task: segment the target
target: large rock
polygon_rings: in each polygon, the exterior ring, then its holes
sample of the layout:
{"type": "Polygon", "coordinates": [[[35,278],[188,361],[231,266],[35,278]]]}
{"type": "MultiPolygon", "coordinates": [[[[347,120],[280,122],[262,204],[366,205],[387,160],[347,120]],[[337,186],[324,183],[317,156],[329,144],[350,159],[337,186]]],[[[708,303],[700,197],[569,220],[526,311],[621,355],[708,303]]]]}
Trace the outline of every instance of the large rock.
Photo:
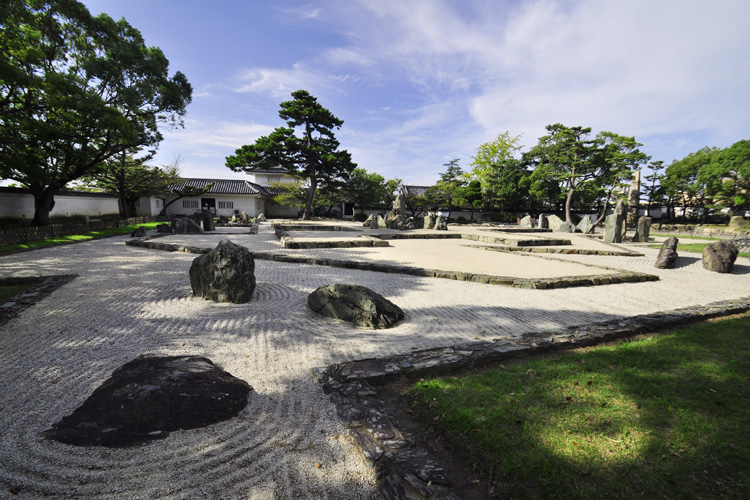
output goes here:
{"type": "Polygon", "coordinates": [[[520,219],[519,226],[519,228],[533,228],[532,217],[529,215],[527,215],[520,219]]]}
{"type": "Polygon", "coordinates": [[[433,229],[437,230],[441,230],[443,231],[447,230],[447,220],[444,216],[440,215],[436,217],[433,229]]]}
{"type": "Polygon", "coordinates": [[[718,241],[705,247],[702,258],[704,268],[719,273],[730,273],[733,267],[739,252],[735,244],[729,241],[718,241]]]}
{"type": "Polygon", "coordinates": [[[548,227],[554,231],[558,231],[560,227],[565,221],[564,221],[559,217],[553,214],[548,217],[548,227]]]}
{"type": "Polygon", "coordinates": [[[255,217],[255,223],[267,222],[267,220],[264,214],[265,213],[262,213],[255,217]]]}
{"type": "Polygon", "coordinates": [[[381,215],[377,215],[376,219],[377,227],[381,229],[383,229],[387,227],[386,221],[385,220],[381,215]]]}
{"type": "Polygon", "coordinates": [[[435,225],[436,217],[434,214],[429,213],[425,216],[424,220],[424,224],[423,228],[426,229],[433,229],[434,225],[435,225]]]}
{"type": "Polygon", "coordinates": [[[405,196],[403,193],[399,193],[396,197],[391,211],[386,220],[387,227],[391,229],[403,229],[403,226],[406,220],[406,205],[405,196]]]}
{"type": "Polygon", "coordinates": [[[658,255],[655,265],[656,268],[667,269],[671,269],[675,267],[676,262],[678,255],[677,251],[678,239],[673,236],[664,241],[658,255]]]}
{"type": "Polygon", "coordinates": [[[172,225],[165,223],[156,226],[157,233],[171,234],[173,233],[173,229],[172,225]]]}
{"type": "Polygon", "coordinates": [[[546,215],[540,212],[539,217],[537,223],[539,228],[545,229],[549,227],[548,221],[546,215]]]}
{"type": "Polygon", "coordinates": [[[622,243],[626,228],[625,222],[626,210],[624,203],[620,200],[617,204],[613,214],[608,215],[605,219],[605,227],[604,242],[609,243],[622,243]]]}
{"type": "Polygon", "coordinates": [[[246,248],[235,244],[228,240],[222,240],[215,249],[194,259],[189,271],[191,285],[194,295],[207,299],[219,302],[244,303],[250,300],[256,285],[256,280],[254,274],[254,258],[251,252],[246,248]]]}
{"type": "Polygon", "coordinates": [[[731,216],[728,226],[728,229],[732,230],[743,229],[750,229],[750,220],[746,220],[741,216],[731,216]]]}
{"type": "Polygon", "coordinates": [[[307,308],[321,315],[354,323],[356,325],[376,329],[389,328],[393,326],[404,317],[403,311],[397,306],[372,290],[362,286],[351,284],[332,284],[319,288],[309,295],[306,302],[307,308]]]}
{"type": "Polygon", "coordinates": [[[202,211],[203,231],[215,231],[215,227],[212,213],[210,209],[205,209],[202,211]]]}
{"type": "Polygon", "coordinates": [[[367,219],[364,221],[363,222],[363,227],[371,227],[373,220],[375,220],[373,215],[369,215],[367,219]]]}
{"type": "Polygon", "coordinates": [[[201,226],[194,220],[190,218],[186,217],[180,217],[172,220],[172,232],[175,234],[200,234],[204,232],[201,226]]]}
{"type": "Polygon", "coordinates": [[[566,221],[563,222],[563,223],[558,226],[556,230],[557,232],[570,233],[575,233],[576,229],[576,227],[573,223],[566,221]]]}
{"type": "Polygon", "coordinates": [[[636,232],[633,238],[632,242],[648,242],[650,235],[650,229],[652,222],[652,217],[642,216],[638,220],[637,225],[636,232]]]}
{"type": "Polygon", "coordinates": [[[149,357],[142,356],[120,367],[78,408],[43,433],[44,437],[69,444],[83,446],[127,447],[165,438],[173,431],[197,428],[233,418],[246,406],[252,387],[247,383],[218,368],[207,358],[191,356],[149,357]]]}
{"type": "Polygon", "coordinates": [[[577,230],[584,234],[592,234],[594,230],[594,225],[592,220],[589,215],[584,215],[581,219],[579,223],[576,227],[577,230]]]}
{"type": "Polygon", "coordinates": [[[132,232],[130,236],[136,238],[141,238],[146,236],[147,234],[145,227],[141,226],[140,226],[132,232]]]}

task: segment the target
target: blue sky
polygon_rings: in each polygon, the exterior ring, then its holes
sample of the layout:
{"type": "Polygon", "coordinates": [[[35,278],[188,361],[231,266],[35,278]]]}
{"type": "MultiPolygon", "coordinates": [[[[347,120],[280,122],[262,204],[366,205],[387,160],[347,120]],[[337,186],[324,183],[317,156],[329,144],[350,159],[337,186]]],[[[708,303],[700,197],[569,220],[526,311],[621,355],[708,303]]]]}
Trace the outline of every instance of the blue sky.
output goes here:
{"type": "Polygon", "coordinates": [[[148,45],[162,48],[172,69],[184,72],[195,89],[183,129],[167,130],[155,163],[166,164],[180,154],[184,177],[245,178],[224,166],[225,157],[284,123],[278,116],[279,103],[289,99],[292,91],[305,88],[345,123],[335,135],[360,167],[409,184],[433,184],[449,160],[457,157],[466,171],[478,146],[506,131],[519,136],[525,148],[535,145],[547,124],[560,123],[635,137],[652,158],[668,163],[704,146],[726,147],[739,140],[750,139],[750,3],[746,0],[526,0],[341,0],[303,1],[219,0],[83,0],[93,14],[104,12],[117,19],[122,17],[141,31],[148,45]]]}

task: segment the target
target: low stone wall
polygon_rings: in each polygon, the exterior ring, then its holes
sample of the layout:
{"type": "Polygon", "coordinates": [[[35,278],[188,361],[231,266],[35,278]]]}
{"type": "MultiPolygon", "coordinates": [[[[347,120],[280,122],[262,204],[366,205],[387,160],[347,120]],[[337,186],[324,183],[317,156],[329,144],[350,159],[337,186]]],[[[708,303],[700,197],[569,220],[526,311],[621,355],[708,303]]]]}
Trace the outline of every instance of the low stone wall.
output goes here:
{"type": "Polygon", "coordinates": [[[103,220],[93,219],[87,223],[69,224],[51,224],[43,226],[32,226],[4,229],[0,231],[0,246],[19,244],[26,244],[35,241],[46,239],[85,233],[93,230],[104,229],[108,227],[119,227],[145,223],[153,220],[153,217],[138,217],[134,218],[118,220],[113,223],[107,223],[103,220]]]}
{"type": "MultiPolygon", "coordinates": [[[[588,266],[617,272],[595,275],[531,279],[468,273],[456,271],[448,271],[407,266],[398,266],[360,261],[351,261],[289,255],[275,253],[253,252],[254,259],[293,263],[326,266],[377,272],[404,274],[423,277],[437,278],[529,289],[549,289],[586,286],[596,286],[612,284],[642,282],[659,280],[659,276],[643,273],[621,271],[617,269],[600,266],[588,266]]],[[[193,253],[206,253],[210,249],[154,242],[149,239],[134,239],[126,241],[126,245],[159,250],[193,253]]]]}
{"type": "Polygon", "coordinates": [[[410,435],[399,428],[393,413],[378,396],[375,386],[391,383],[403,378],[414,379],[501,362],[505,359],[540,354],[550,350],[575,348],[657,331],[699,320],[748,312],[750,308],[750,297],[740,299],[601,322],[558,330],[528,334],[519,339],[475,342],[440,348],[420,350],[406,354],[346,362],[315,369],[312,373],[336,407],[337,412],[350,430],[357,446],[367,465],[374,468],[380,492],[386,500],[412,498],[425,500],[435,498],[456,499],[446,472],[429,452],[418,445],[410,435]]]}

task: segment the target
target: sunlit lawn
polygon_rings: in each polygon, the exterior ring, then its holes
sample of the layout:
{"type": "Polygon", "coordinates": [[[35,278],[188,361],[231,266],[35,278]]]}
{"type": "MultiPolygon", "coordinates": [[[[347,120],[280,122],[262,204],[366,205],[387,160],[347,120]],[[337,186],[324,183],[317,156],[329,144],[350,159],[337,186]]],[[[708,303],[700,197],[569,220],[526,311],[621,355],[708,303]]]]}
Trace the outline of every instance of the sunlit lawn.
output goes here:
{"type": "Polygon", "coordinates": [[[131,233],[137,228],[142,226],[149,230],[155,229],[157,225],[162,224],[162,222],[150,222],[141,224],[92,231],[77,235],[72,235],[36,241],[25,244],[20,244],[4,246],[0,246],[0,254],[21,250],[46,247],[85,241],[98,238],[122,235],[131,233]]]}
{"type": "Polygon", "coordinates": [[[491,483],[497,498],[573,499],[631,498],[650,499],[750,498],[750,317],[709,324],[610,347],[601,347],[584,352],[562,353],[549,359],[521,362],[468,375],[422,380],[410,390],[414,412],[450,440],[491,483]]]}

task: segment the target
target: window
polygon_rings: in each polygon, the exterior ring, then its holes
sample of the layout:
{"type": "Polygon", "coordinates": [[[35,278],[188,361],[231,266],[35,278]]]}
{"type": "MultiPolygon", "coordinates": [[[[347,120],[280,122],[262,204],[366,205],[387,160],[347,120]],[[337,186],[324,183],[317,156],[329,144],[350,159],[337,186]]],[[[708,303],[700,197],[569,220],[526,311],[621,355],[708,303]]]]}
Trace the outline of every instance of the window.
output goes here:
{"type": "Polygon", "coordinates": [[[161,199],[157,199],[156,198],[155,203],[156,208],[160,208],[161,199]]]}
{"type": "Polygon", "coordinates": [[[198,201],[184,200],[183,201],[183,208],[198,208],[198,201]]]}
{"type": "Polygon", "coordinates": [[[220,201],[218,202],[219,206],[218,209],[233,209],[233,202],[231,201],[220,201]]]}

